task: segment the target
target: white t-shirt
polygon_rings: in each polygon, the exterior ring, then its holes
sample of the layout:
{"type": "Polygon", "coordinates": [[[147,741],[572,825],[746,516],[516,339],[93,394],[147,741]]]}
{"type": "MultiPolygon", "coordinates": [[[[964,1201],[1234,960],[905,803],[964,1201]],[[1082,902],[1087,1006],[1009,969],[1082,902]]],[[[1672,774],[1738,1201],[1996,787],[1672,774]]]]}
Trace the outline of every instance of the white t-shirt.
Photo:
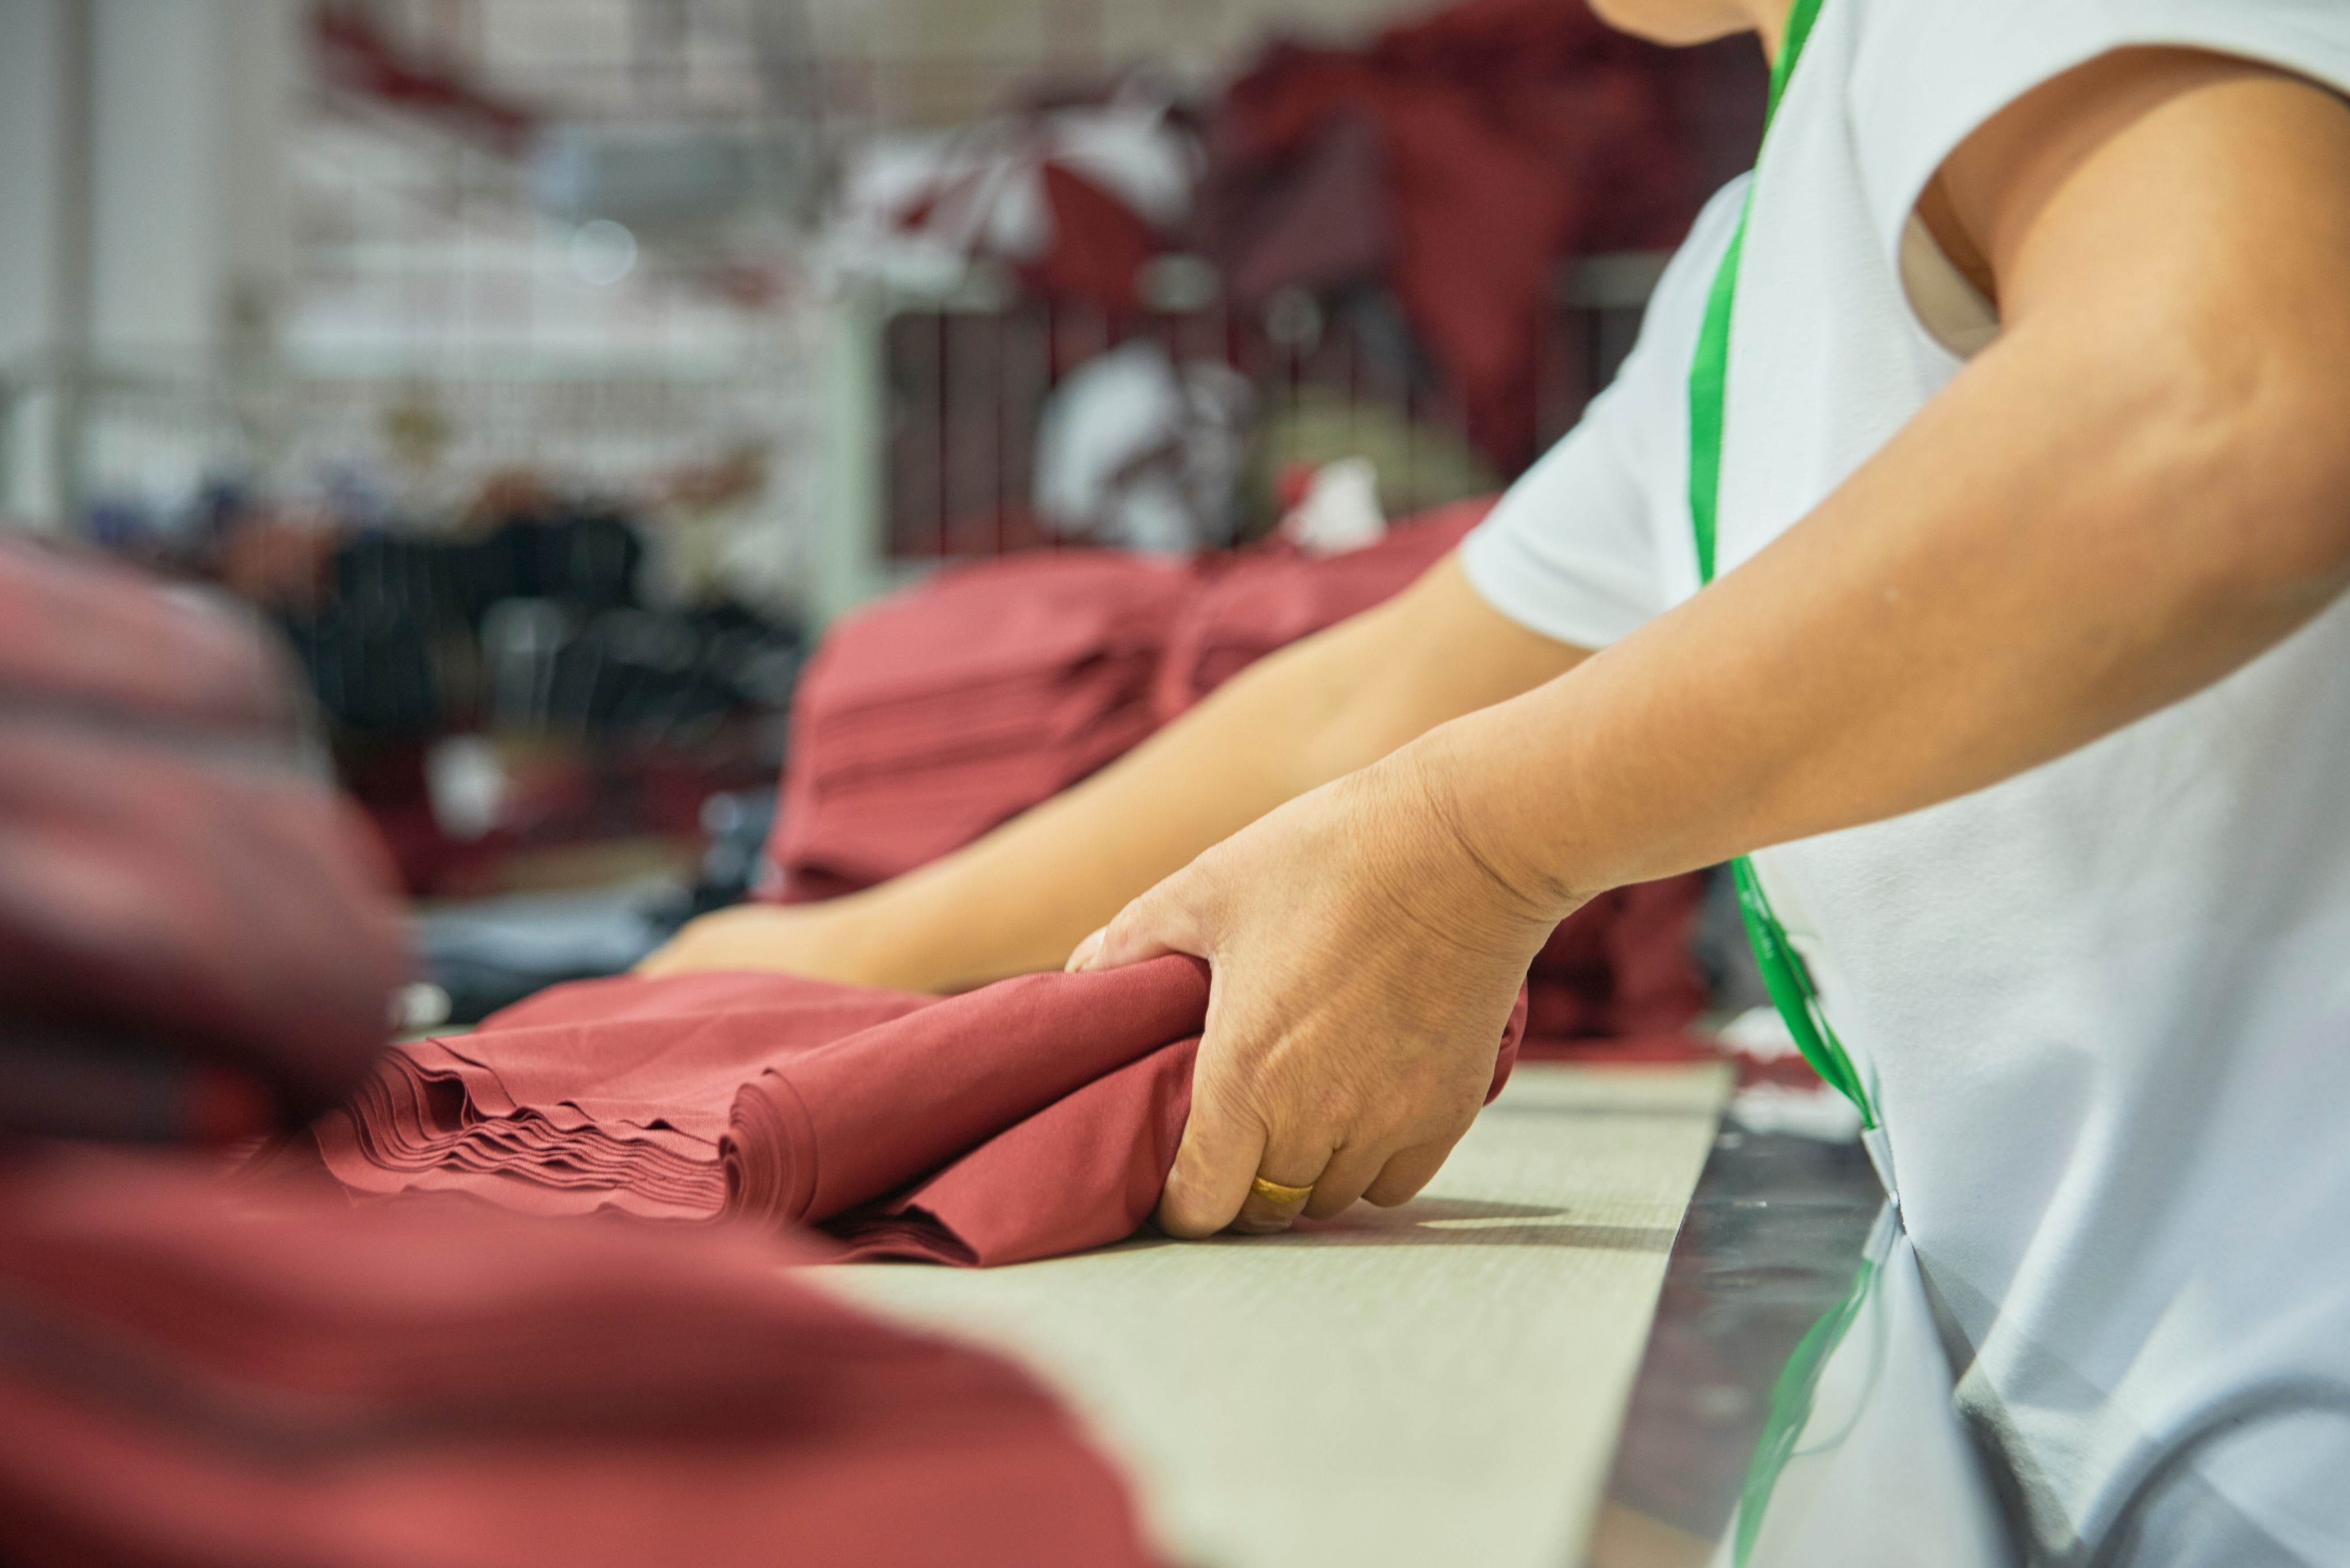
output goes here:
{"type": "MultiPolygon", "coordinates": [[[[2154,1501],[2165,1544],[2134,1562],[2350,1563],[2350,601],[2345,601],[2220,685],[2057,762],[1939,807],[1767,850],[1755,859],[1882,1118],[1906,1224],[1945,1314],[1971,1354],[1960,1398],[2012,1466],[2042,1548],[2060,1553],[2101,1540],[2150,1467],[2241,1398],[2251,1417],[2205,1440],[2154,1501]]],[[[2350,0],[1827,0],[1761,161],[1733,326],[1719,528],[1724,575],[1820,503],[1948,383],[1997,328],[1914,222],[1915,198],[1957,143],[2032,86],[2122,45],[2176,43],[2263,60],[2350,88],[2350,0]]],[[[1743,180],[1711,203],[1663,280],[1623,376],[1463,546],[1470,581],[1503,614],[1562,641],[1600,647],[1698,589],[1687,499],[1687,374],[1709,286],[1745,193],[1743,180]]]]}

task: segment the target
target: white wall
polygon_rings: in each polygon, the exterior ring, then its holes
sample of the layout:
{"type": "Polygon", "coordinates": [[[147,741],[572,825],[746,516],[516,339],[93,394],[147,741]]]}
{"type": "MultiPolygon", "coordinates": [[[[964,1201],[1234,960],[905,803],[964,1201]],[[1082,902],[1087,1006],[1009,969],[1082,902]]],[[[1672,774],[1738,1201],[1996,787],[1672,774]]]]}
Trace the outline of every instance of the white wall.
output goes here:
{"type": "Polygon", "coordinates": [[[0,509],[53,522],[74,502],[82,376],[94,361],[202,375],[238,348],[263,348],[291,258],[284,148],[297,88],[298,0],[7,0],[0,5],[0,370],[16,394],[16,414],[0,453],[0,509]]]}
{"type": "Polygon", "coordinates": [[[284,163],[286,127],[292,111],[299,13],[291,0],[94,0],[92,332],[100,355],[216,352],[253,330],[253,313],[266,313],[286,274],[290,252],[284,163]]]}

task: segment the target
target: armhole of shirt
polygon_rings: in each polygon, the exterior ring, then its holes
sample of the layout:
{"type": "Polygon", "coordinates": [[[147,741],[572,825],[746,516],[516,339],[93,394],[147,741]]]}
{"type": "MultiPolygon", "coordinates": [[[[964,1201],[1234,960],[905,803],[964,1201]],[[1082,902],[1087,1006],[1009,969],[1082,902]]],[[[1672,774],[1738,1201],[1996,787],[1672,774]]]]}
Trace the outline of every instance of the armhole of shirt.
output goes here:
{"type": "MultiPolygon", "coordinates": [[[[1918,201],[1939,168],[1975,130],[2038,87],[2105,55],[2135,47],[2170,47],[2198,50],[2282,70],[2350,99],[2350,38],[2324,37],[2311,31],[2299,0],[2143,0],[2134,7],[2040,8],[2044,0],[1966,1],[1953,37],[1949,0],[1922,16],[1898,6],[1901,53],[1931,85],[1905,81],[1902,91],[1869,95],[1898,105],[1888,116],[1916,127],[1908,135],[1887,138],[1898,150],[1864,182],[1917,332],[1960,361],[1970,358],[1995,341],[2001,327],[1996,307],[1949,258],[1917,213],[1918,201]],[[1967,82],[1950,69],[1951,60],[1970,56],[2004,67],[1967,82]],[[1992,32],[2006,43],[1969,47],[1992,32]]],[[[1866,127],[1862,100],[1846,98],[1865,165],[1875,136],[1866,127]]]]}
{"type": "Polygon", "coordinates": [[[1950,260],[1914,206],[1904,225],[1899,254],[1899,276],[1912,313],[1926,334],[1955,358],[1970,360],[1997,340],[2002,325],[1995,304],[1950,260]]]}

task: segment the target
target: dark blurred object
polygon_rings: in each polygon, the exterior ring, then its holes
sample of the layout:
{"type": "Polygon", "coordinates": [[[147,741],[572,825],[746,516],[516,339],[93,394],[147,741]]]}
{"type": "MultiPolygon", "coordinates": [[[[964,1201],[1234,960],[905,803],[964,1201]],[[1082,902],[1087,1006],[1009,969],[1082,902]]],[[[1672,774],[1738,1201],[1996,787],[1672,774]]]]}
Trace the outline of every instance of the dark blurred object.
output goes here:
{"type": "Polygon", "coordinates": [[[577,892],[512,895],[471,901],[422,913],[413,922],[423,974],[443,995],[437,1015],[418,1017],[419,1025],[471,1024],[554,984],[623,973],[652,951],[677,926],[670,915],[683,895],[674,887],[639,885],[577,892]]]}
{"type": "Polygon", "coordinates": [[[628,1221],[537,1223],[458,1200],[415,1199],[354,1210],[344,1198],[224,1187],[206,1168],[88,1155],[17,1163],[0,1176],[0,1554],[20,1568],[302,1564],[308,1568],[799,1564],[1141,1565],[1146,1560],[1121,1483],[1044,1390],[1003,1360],[872,1320],[777,1269],[813,1254],[738,1231],[667,1231],[628,1221]]]}
{"type": "MultiPolygon", "coordinates": [[[[411,893],[456,897],[496,888],[517,854],[643,836],[670,836],[691,854],[701,804],[711,793],[754,786],[775,777],[803,643],[798,628],[728,602],[663,608],[646,605],[639,590],[646,552],[634,526],[616,511],[559,504],[525,477],[507,476],[486,490],[473,533],[455,538],[369,531],[332,545],[318,594],[278,593],[276,615],[311,679],[344,781],[377,822],[411,893]],[[452,814],[440,790],[449,744],[504,751],[512,774],[452,814]]],[[[276,583],[297,576],[291,564],[273,574],[258,564],[291,547],[252,545],[232,533],[223,559],[252,580],[276,583]]]]}
{"type": "Polygon", "coordinates": [[[338,90],[430,118],[459,132],[478,139],[497,152],[511,156],[525,150],[538,120],[528,109],[496,95],[443,61],[407,48],[380,26],[371,7],[346,3],[326,3],[310,7],[309,27],[313,62],[321,80],[338,90]]]}
{"type": "Polygon", "coordinates": [[[659,882],[583,892],[507,896],[432,910],[414,919],[415,939],[425,977],[442,991],[440,1016],[419,1020],[420,1024],[472,1023],[556,983],[623,973],[652,951],[691,917],[740,902],[749,894],[775,815],[775,792],[772,789],[714,794],[703,803],[701,820],[708,840],[699,877],[691,888],[659,882]]]}
{"type": "Polygon", "coordinates": [[[1320,292],[1384,282],[1464,410],[1471,441],[1507,472],[1522,465],[1534,439],[1538,327],[1555,304],[1559,261],[1568,255],[1671,246],[1685,234],[1721,163],[1711,142],[1740,140],[1749,157],[1759,138],[1764,78],[1758,59],[1725,71],[1723,57],[1690,61],[1616,32],[1572,0],[1470,0],[1433,17],[1390,30],[1363,52],[1277,46],[1230,90],[1208,133],[1209,172],[1201,204],[1201,241],[1239,306],[1261,309],[1286,288],[1320,292]],[[1683,89],[1682,78],[1703,82],[1703,94],[1683,89]],[[1751,99],[1751,115],[1723,110],[1751,99]]]}
{"type": "Polygon", "coordinates": [[[388,1000],[405,971],[381,857],[355,814],[300,765],[282,671],[252,623],[129,572],[0,536],[0,1131],[160,1138],[233,1137],[307,1117],[352,1086],[385,1042],[388,1000]]]}

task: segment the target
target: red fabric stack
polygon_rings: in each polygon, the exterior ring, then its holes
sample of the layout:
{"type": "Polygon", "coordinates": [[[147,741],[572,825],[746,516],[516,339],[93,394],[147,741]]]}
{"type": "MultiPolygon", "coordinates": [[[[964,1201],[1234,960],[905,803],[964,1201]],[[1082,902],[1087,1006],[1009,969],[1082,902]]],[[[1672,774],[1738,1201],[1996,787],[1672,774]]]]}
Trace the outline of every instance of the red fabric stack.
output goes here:
{"type": "MultiPolygon", "coordinates": [[[[328,1169],[356,1193],[462,1192],[528,1212],[577,1214],[606,1208],[650,1218],[703,1220],[728,1212],[770,1227],[820,1225],[854,1258],[899,1257],[981,1267],[1076,1251],[1129,1236],[1154,1209],[1188,1114],[1191,1064],[1209,1000],[1206,966],[1175,956],[1107,973],[1026,975],[947,1000],[865,990],[784,976],[723,972],[590,981],[557,988],[498,1015],[472,1035],[403,1047],[351,1109],[325,1117],[315,1135],[328,1169]]],[[[1523,998],[1498,1047],[1492,1093],[1505,1084],[1524,1022],[1523,998]]]]}
{"type": "MultiPolygon", "coordinates": [[[[1449,505],[1396,524],[1378,544],[1334,556],[1315,556],[1277,542],[1187,570],[1104,554],[1019,556],[958,573],[862,614],[829,638],[802,683],[782,814],[768,847],[772,881],[792,901],[849,892],[944,855],[1094,770],[1263,656],[1387,600],[1443,558],[1492,507],[1486,498],[1449,505]],[[1022,756],[962,743],[989,725],[999,737],[1023,733],[1042,750],[1022,756]],[[872,753],[857,737],[879,732],[896,765],[879,774],[857,765],[872,753]],[[1035,741],[1073,727],[1077,742],[1035,741]],[[1139,689],[1137,670],[1156,668],[1139,689]]],[[[1715,1053],[1682,1033],[1705,1005],[1705,990],[1685,948],[1702,879],[1690,876],[1605,894],[1561,926],[1531,971],[1530,1055],[1685,1060],[1715,1053]]]]}
{"type": "Polygon", "coordinates": [[[551,1225],[459,1203],[420,1200],[365,1209],[234,1193],[204,1170],[88,1155],[17,1163],[0,1185],[0,1555],[19,1565],[301,1565],[311,1568],[585,1568],[603,1563],[1134,1565],[1148,1562],[1119,1481],[1045,1392],[997,1357],[883,1325],[787,1277],[773,1238],[669,1231],[622,1221],[551,1225]]]}
{"type": "Polygon", "coordinates": [[[357,813],[299,767],[279,667],[253,626],[219,610],[168,597],[130,572],[0,536],[0,1131],[217,1140],[307,1117],[359,1080],[387,1036],[386,1004],[406,965],[387,897],[390,873],[357,813]]]}
{"type": "Polygon", "coordinates": [[[1153,717],[1163,725],[1257,659],[1384,602],[1402,591],[1451,552],[1492,508],[1497,497],[1482,497],[1430,510],[1394,525],[1375,544],[1335,556],[1318,556],[1279,544],[1241,553],[1228,564],[1207,573],[1173,623],[1153,691],[1153,717]]]}
{"type": "Polygon", "coordinates": [[[958,848],[1112,761],[1257,659],[1391,597],[1446,555],[1492,506],[1489,498],[1450,505],[1395,524],[1378,544],[1336,556],[1313,556],[1277,542],[1191,567],[1106,551],[1024,555],[954,571],[849,618],[828,634],[796,692],[780,818],[767,848],[769,897],[795,902],[827,898],[884,881],[958,848]]]}
{"type": "Polygon", "coordinates": [[[955,570],[849,618],[832,631],[805,675],[795,698],[781,816],[771,853],[785,899],[821,897],[887,879],[946,853],[1073,783],[1129,749],[1152,729],[1149,690],[1170,625],[1192,582],[1187,567],[1120,554],[1076,552],[1023,556],[955,570]]]}

